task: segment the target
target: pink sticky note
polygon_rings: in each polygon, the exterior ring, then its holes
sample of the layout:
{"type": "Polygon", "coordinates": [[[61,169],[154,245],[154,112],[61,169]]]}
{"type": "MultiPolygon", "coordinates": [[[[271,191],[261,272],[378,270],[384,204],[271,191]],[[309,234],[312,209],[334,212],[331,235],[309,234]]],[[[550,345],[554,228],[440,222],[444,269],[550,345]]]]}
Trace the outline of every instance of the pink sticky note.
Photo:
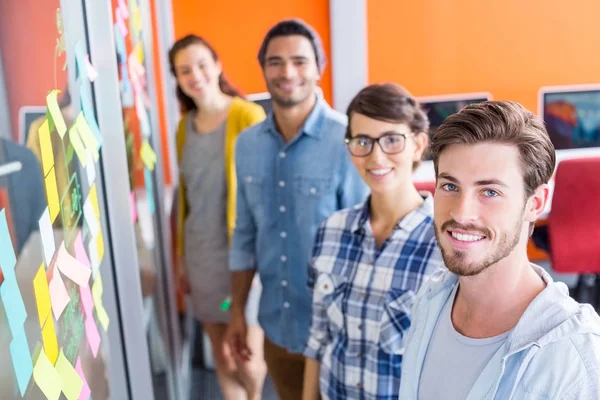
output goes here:
{"type": "Polygon", "coordinates": [[[121,33],[124,38],[128,35],[128,30],[122,14],[121,8],[118,8],[115,10],[116,14],[117,24],[121,33]]]}
{"type": "Polygon", "coordinates": [[[92,315],[88,315],[85,320],[85,328],[87,340],[90,347],[93,355],[96,359],[98,352],[99,348],[101,339],[100,338],[96,323],[92,315]]]}
{"type": "Polygon", "coordinates": [[[92,294],[89,285],[85,287],[81,286],[79,288],[80,296],[84,313],[87,317],[93,315],[94,304],[92,294]]]}
{"type": "Polygon", "coordinates": [[[91,268],[79,261],[68,253],[63,242],[60,247],[56,262],[59,270],[67,277],[80,286],[88,286],[91,273],[91,268]]]}
{"type": "Polygon", "coordinates": [[[69,302],[69,295],[66,288],[59,271],[54,267],[53,276],[49,284],[49,288],[53,312],[56,320],[58,320],[69,302]]]}
{"type": "Polygon", "coordinates": [[[75,251],[75,255],[76,259],[84,265],[90,267],[91,267],[91,264],[86,252],[85,247],[83,241],[81,232],[79,232],[74,243],[75,251]]]}
{"type": "Polygon", "coordinates": [[[83,383],[83,387],[80,393],[78,400],[89,400],[91,393],[91,391],[88,384],[84,374],[83,372],[82,365],[80,357],[78,357],[77,360],[76,364],[75,369],[77,373],[80,377],[83,383]]]}
{"type": "Polygon", "coordinates": [[[88,77],[90,81],[90,82],[94,82],[98,75],[97,71],[95,69],[91,63],[89,59],[89,54],[87,54],[85,60],[88,77]]]}
{"type": "Polygon", "coordinates": [[[128,19],[130,17],[128,7],[125,0],[119,0],[118,3],[118,7],[121,11],[121,15],[124,19],[128,19]]]}
{"type": "Polygon", "coordinates": [[[132,212],[132,221],[135,223],[137,220],[137,209],[134,192],[131,192],[130,196],[132,212]]]}

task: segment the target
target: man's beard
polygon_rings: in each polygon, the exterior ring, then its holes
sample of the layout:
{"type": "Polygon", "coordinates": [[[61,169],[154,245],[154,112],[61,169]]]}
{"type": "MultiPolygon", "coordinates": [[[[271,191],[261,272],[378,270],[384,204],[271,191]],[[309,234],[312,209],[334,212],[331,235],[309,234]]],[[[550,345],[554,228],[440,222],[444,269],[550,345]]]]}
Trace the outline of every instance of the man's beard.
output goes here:
{"type": "Polygon", "coordinates": [[[446,234],[447,229],[452,228],[457,228],[466,231],[482,232],[485,236],[485,240],[490,237],[488,229],[483,228],[479,228],[473,225],[461,226],[453,220],[447,221],[439,228],[436,226],[435,233],[441,252],[444,263],[449,271],[459,276],[474,276],[479,274],[508,256],[512,252],[519,242],[523,224],[522,218],[519,218],[514,230],[509,232],[505,232],[502,234],[498,245],[494,252],[485,258],[481,263],[466,265],[465,261],[468,256],[466,251],[463,251],[454,249],[447,251],[442,247],[440,239],[442,235],[446,234]]]}

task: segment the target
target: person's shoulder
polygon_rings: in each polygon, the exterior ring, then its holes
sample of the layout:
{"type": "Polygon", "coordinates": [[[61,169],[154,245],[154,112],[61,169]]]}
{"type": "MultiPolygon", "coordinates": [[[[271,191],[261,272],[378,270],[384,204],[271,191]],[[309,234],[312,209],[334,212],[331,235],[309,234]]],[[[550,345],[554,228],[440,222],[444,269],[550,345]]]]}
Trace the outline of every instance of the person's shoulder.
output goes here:
{"type": "Polygon", "coordinates": [[[248,114],[264,113],[264,109],[260,105],[249,100],[245,99],[241,97],[234,97],[232,104],[232,108],[241,113],[248,114]]]}
{"type": "Polygon", "coordinates": [[[261,134],[265,132],[266,126],[266,120],[262,120],[262,121],[250,126],[246,128],[241,132],[237,138],[238,145],[242,144],[246,146],[255,145],[259,142],[261,138],[261,134]]]}
{"type": "Polygon", "coordinates": [[[329,215],[329,216],[320,223],[320,228],[326,230],[349,230],[360,217],[364,207],[365,203],[361,202],[362,203],[357,204],[352,207],[347,208],[338,210],[329,215]]]}

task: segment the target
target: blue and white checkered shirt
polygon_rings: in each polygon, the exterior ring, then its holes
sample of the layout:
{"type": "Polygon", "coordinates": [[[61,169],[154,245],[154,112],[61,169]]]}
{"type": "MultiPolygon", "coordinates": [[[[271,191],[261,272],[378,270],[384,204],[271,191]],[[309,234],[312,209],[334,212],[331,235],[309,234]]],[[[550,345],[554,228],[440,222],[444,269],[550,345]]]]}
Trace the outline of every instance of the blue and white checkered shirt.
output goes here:
{"type": "Polygon", "coordinates": [[[433,220],[433,198],[429,195],[421,206],[401,219],[379,250],[369,222],[369,201],[350,209],[336,212],[321,224],[317,233],[309,269],[308,285],[313,295],[312,321],[309,339],[303,354],[320,361],[320,391],[323,399],[398,399],[404,339],[410,325],[410,315],[416,293],[426,278],[444,265],[435,238],[433,220]]]}

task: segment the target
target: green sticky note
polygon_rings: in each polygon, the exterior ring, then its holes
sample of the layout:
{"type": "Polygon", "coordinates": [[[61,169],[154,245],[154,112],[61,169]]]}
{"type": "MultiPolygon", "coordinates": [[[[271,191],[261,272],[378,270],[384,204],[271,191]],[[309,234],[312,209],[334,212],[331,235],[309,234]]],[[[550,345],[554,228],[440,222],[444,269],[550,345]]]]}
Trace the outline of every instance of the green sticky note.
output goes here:
{"type": "Polygon", "coordinates": [[[231,305],[231,301],[230,297],[228,297],[221,303],[220,308],[223,311],[227,311],[229,310],[231,305]]]}

